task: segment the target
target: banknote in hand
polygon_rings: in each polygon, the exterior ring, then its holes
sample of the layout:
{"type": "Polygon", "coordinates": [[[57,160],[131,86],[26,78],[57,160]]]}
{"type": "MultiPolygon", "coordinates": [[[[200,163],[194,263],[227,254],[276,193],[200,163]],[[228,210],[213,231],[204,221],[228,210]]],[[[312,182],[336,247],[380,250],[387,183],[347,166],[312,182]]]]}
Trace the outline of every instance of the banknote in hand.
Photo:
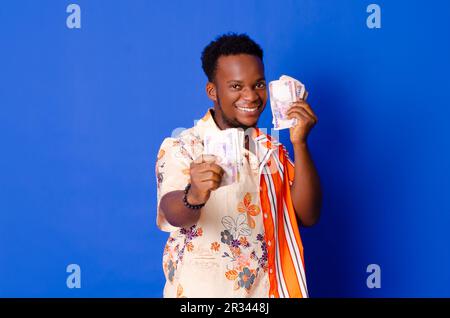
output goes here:
{"type": "Polygon", "coordinates": [[[288,119],[286,114],[290,107],[290,103],[300,100],[306,100],[307,94],[305,87],[301,82],[291,77],[283,75],[278,80],[272,81],[269,84],[270,101],[273,118],[272,122],[275,130],[279,130],[294,127],[297,123],[297,119],[288,119]]]}
{"type": "Polygon", "coordinates": [[[244,133],[243,131],[235,128],[230,128],[225,130],[215,131],[206,131],[204,137],[204,148],[203,153],[215,155],[218,159],[216,163],[222,167],[225,173],[222,178],[221,186],[231,184],[235,182],[239,182],[240,176],[240,168],[242,164],[242,154],[241,150],[243,145],[244,133]]]}

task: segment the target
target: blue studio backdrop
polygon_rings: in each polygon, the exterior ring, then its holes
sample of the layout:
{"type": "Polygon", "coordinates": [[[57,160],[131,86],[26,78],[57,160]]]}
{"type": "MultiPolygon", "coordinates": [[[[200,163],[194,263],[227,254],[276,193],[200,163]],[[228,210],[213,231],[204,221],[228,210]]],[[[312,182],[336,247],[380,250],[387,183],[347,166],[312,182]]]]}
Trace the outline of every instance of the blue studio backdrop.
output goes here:
{"type": "MultiPolygon", "coordinates": [[[[450,63],[450,1],[376,0],[217,1],[73,0],[11,0],[0,2],[0,297],[161,297],[164,281],[161,258],[167,235],[156,228],[156,191],[155,160],[160,144],[175,128],[192,126],[211,105],[205,93],[206,78],[201,69],[200,56],[202,49],[218,35],[230,31],[247,33],[265,49],[266,80],[274,80],[284,73],[300,79],[309,91],[309,102],[320,120],[309,136],[308,143],[322,182],[324,197],[321,221],[314,227],[301,229],[304,246],[308,286],[312,297],[450,297],[450,164],[449,85],[450,63]],[[377,265],[381,285],[371,289],[368,283],[370,264],[377,265]],[[380,25],[372,27],[370,4],[378,4],[380,25]],[[80,284],[74,288],[67,282],[76,268],[80,284]]],[[[269,103],[259,122],[261,127],[272,127],[269,103]]],[[[287,130],[279,137],[292,153],[287,130]]]]}

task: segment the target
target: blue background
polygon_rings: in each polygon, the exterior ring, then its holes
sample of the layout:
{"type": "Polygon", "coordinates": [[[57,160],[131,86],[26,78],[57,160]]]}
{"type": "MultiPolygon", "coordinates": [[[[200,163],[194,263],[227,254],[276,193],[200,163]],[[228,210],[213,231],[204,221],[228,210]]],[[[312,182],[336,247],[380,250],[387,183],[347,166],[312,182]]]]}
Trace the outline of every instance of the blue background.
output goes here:
{"type": "MultiPolygon", "coordinates": [[[[312,297],[450,297],[450,196],[449,85],[450,61],[450,1],[312,0],[283,1],[86,1],[1,1],[0,9],[0,297],[161,297],[164,281],[161,260],[167,234],[156,228],[156,185],[154,166],[159,144],[178,127],[191,127],[211,104],[204,93],[206,79],[201,69],[200,52],[216,36],[227,31],[246,32],[265,49],[266,78],[271,81],[283,74],[294,76],[306,84],[311,105],[320,120],[309,136],[310,149],[321,177],[324,194],[322,218],[316,226],[302,230],[306,256],[308,285],[312,297]],[[382,29],[368,29],[366,8],[371,3],[380,4],[382,11],[382,29]],[[81,265],[81,289],[67,289],[66,284],[66,266],[73,263],[81,265]],[[373,263],[381,265],[381,289],[369,289],[366,285],[366,266],[373,263]],[[68,29],[66,8],[72,2],[81,6],[81,29],[68,29]]],[[[268,104],[259,125],[271,128],[271,116],[268,104]]],[[[283,130],[281,141],[290,148],[288,132],[283,130]]]]}

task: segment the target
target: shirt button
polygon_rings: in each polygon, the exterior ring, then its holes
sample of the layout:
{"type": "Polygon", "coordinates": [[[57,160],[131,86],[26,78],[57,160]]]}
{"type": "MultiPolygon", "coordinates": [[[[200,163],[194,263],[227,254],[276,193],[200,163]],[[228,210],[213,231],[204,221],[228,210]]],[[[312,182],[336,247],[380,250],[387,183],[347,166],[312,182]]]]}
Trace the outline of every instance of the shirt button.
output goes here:
{"type": "Polygon", "coordinates": [[[272,294],[271,296],[270,294],[270,298],[274,298],[276,297],[272,294]]]}
{"type": "Polygon", "coordinates": [[[267,244],[268,244],[269,248],[271,245],[271,241],[269,240],[267,244]]]}
{"type": "Polygon", "coordinates": [[[269,271],[271,275],[273,272],[273,270],[271,269],[269,271]]]}
{"type": "Polygon", "coordinates": [[[267,213],[264,213],[264,218],[266,218],[267,220],[268,216],[267,213]]]}

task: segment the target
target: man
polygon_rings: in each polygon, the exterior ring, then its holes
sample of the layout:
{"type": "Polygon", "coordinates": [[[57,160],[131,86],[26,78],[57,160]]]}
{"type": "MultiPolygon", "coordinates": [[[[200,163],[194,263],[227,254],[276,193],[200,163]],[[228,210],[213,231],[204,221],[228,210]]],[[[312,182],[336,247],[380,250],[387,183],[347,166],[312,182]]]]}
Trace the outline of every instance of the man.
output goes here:
{"type": "Polygon", "coordinates": [[[166,138],[160,148],[156,165],[158,192],[158,208],[157,223],[160,229],[171,233],[163,254],[163,265],[166,281],[163,297],[308,297],[304,268],[303,248],[298,228],[299,223],[305,226],[311,226],[316,223],[319,217],[321,203],[321,192],[319,178],[307,148],[307,135],[318,119],[306,101],[294,102],[288,113],[290,118],[297,118],[298,124],[290,129],[290,140],[294,148],[295,164],[290,160],[284,147],[269,135],[263,133],[257,126],[257,122],[267,103],[267,92],[264,70],[262,48],[245,34],[227,34],[219,37],[205,48],[202,54],[202,67],[207,77],[206,92],[214,105],[195,126],[184,131],[176,138],[166,138]],[[206,131],[219,131],[231,128],[245,129],[247,139],[241,145],[245,158],[241,167],[242,175],[237,182],[221,186],[224,171],[220,164],[220,158],[210,155],[203,155],[203,137],[206,131]]]}

